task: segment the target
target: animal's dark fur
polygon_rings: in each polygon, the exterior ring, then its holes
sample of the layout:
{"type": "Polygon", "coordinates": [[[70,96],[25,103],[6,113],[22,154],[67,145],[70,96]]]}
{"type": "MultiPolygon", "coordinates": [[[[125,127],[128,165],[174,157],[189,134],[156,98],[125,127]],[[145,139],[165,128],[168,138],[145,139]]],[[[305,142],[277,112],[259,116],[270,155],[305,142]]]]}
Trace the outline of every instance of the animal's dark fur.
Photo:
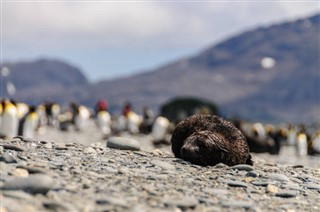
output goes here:
{"type": "Polygon", "coordinates": [[[171,138],[172,150],[175,156],[191,162],[192,163],[204,166],[211,165],[215,165],[219,163],[223,163],[230,166],[238,164],[248,164],[252,165],[251,156],[249,153],[249,148],[245,139],[241,132],[229,122],[217,116],[209,115],[194,115],[185,119],[179,123],[174,130],[171,138]]]}

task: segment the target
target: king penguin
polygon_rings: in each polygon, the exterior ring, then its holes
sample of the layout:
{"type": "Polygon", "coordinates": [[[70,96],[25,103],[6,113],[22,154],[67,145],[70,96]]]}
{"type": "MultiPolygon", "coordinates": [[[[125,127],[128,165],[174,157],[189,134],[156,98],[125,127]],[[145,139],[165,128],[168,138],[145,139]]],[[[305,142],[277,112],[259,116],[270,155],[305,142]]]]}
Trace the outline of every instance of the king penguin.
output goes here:
{"type": "Polygon", "coordinates": [[[111,117],[109,113],[105,110],[101,110],[100,112],[99,110],[96,116],[96,121],[97,125],[101,131],[104,137],[107,138],[111,133],[111,117]]]}
{"type": "Polygon", "coordinates": [[[2,119],[1,134],[8,138],[11,138],[17,135],[18,131],[18,125],[19,123],[17,110],[14,104],[12,104],[9,100],[5,99],[4,99],[2,103],[2,111],[3,109],[2,115],[2,119]]]}
{"type": "Polygon", "coordinates": [[[32,138],[34,137],[34,133],[39,125],[39,117],[37,113],[36,112],[36,107],[34,106],[30,106],[29,109],[28,113],[20,120],[19,125],[18,135],[20,135],[24,137],[32,138]]]}

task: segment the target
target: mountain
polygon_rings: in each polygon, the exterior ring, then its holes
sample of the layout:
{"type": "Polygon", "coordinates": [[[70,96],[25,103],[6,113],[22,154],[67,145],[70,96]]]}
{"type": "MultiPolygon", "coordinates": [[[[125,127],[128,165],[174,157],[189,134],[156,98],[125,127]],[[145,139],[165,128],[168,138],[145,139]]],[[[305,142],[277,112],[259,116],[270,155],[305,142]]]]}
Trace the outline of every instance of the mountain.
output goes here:
{"type": "Polygon", "coordinates": [[[9,83],[14,85],[16,92],[12,97],[21,101],[36,104],[40,103],[45,100],[54,100],[58,102],[63,102],[71,98],[69,95],[62,95],[78,88],[88,85],[88,82],[86,78],[78,68],[68,64],[65,62],[57,60],[40,59],[35,61],[12,63],[4,63],[2,67],[7,67],[10,71],[9,75],[2,78],[2,82],[1,84],[4,97],[9,97],[5,86],[9,83]]]}
{"type": "Polygon", "coordinates": [[[169,63],[153,70],[127,77],[111,80],[104,80],[94,84],[90,84],[78,68],[60,61],[46,60],[39,60],[31,62],[11,63],[4,64],[12,71],[8,77],[3,77],[2,82],[12,81],[17,91],[14,97],[22,101],[38,103],[46,99],[51,99],[66,105],[73,99],[92,107],[99,98],[107,98],[112,112],[119,112],[125,101],[130,101],[137,112],[141,112],[143,106],[148,106],[157,111],[161,105],[178,96],[199,97],[213,102],[218,105],[223,114],[230,117],[235,116],[251,120],[257,120],[267,122],[286,122],[307,123],[320,122],[320,54],[319,50],[320,36],[320,15],[318,14],[310,17],[251,30],[230,38],[216,45],[209,47],[196,55],[169,63]]]}
{"type": "MultiPolygon", "coordinates": [[[[129,100],[139,110],[144,104],[154,108],[177,96],[195,96],[210,100],[218,104],[223,113],[232,116],[239,116],[246,119],[276,122],[288,121],[293,122],[320,122],[320,82],[319,63],[320,59],[319,46],[319,26],[320,14],[311,17],[274,25],[269,27],[261,27],[235,36],[205,50],[198,55],[176,61],[149,72],[114,80],[106,80],[90,86],[87,92],[93,94],[97,97],[105,97],[117,108],[121,107],[124,101],[129,100]]],[[[84,102],[90,102],[92,98],[87,98],[84,102]]]]}

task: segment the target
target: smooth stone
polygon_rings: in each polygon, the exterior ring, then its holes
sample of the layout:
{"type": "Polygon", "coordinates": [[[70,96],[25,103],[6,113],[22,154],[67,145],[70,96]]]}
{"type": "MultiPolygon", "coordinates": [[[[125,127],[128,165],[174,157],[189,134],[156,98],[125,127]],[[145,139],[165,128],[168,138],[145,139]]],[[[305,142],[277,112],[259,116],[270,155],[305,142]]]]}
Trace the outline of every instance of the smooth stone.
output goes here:
{"type": "Polygon", "coordinates": [[[229,166],[225,164],[221,163],[217,164],[213,167],[216,168],[221,169],[225,169],[229,168],[229,166]]]}
{"type": "Polygon", "coordinates": [[[162,174],[150,174],[146,176],[147,179],[158,180],[167,180],[168,179],[168,175],[162,174]]]}
{"type": "Polygon", "coordinates": [[[52,149],[53,147],[52,143],[48,142],[49,143],[44,144],[44,147],[48,149],[52,149]]]}
{"type": "Polygon", "coordinates": [[[106,172],[115,174],[118,173],[118,170],[111,167],[106,167],[105,171],[106,169],[106,172]]]}
{"type": "Polygon", "coordinates": [[[37,174],[35,173],[45,174],[46,172],[45,170],[41,168],[29,166],[19,165],[16,167],[19,168],[25,169],[31,174],[37,174]]]}
{"type": "Polygon", "coordinates": [[[21,155],[17,155],[18,158],[22,160],[27,161],[29,160],[28,157],[21,155]]]}
{"type": "Polygon", "coordinates": [[[121,174],[127,175],[130,174],[130,170],[126,167],[121,167],[118,169],[118,173],[121,174]]]}
{"type": "Polygon", "coordinates": [[[20,139],[24,142],[31,143],[33,142],[37,142],[38,141],[33,138],[27,137],[23,137],[20,139]]]}
{"type": "Polygon", "coordinates": [[[252,208],[254,205],[254,203],[249,201],[241,201],[235,200],[231,200],[229,201],[224,202],[220,203],[223,205],[221,206],[228,207],[239,207],[249,209],[247,208],[252,208]]]}
{"type": "Polygon", "coordinates": [[[166,199],[163,201],[165,205],[169,206],[173,206],[178,207],[184,209],[190,208],[194,208],[199,202],[197,199],[189,197],[186,197],[182,199],[171,198],[166,199]]]}
{"type": "Polygon", "coordinates": [[[268,185],[270,182],[266,181],[253,181],[250,183],[256,186],[264,186],[264,187],[268,185]]]}
{"type": "Polygon", "coordinates": [[[66,150],[69,148],[63,143],[55,143],[54,146],[55,149],[60,150],[66,150]]]}
{"type": "Polygon", "coordinates": [[[163,169],[165,169],[174,170],[175,168],[175,166],[166,162],[159,160],[152,160],[149,162],[155,166],[157,166],[163,169]]]}
{"type": "Polygon", "coordinates": [[[268,184],[266,188],[266,192],[268,193],[272,193],[273,194],[278,192],[279,190],[280,189],[276,186],[269,184],[268,184]]]}
{"type": "Polygon", "coordinates": [[[251,171],[247,172],[246,176],[249,177],[254,177],[254,178],[259,176],[260,175],[256,172],[254,171],[251,171]]]}
{"type": "Polygon", "coordinates": [[[8,170],[7,165],[5,162],[4,162],[0,160],[0,171],[7,172],[7,168],[8,170]]]}
{"type": "Polygon", "coordinates": [[[6,163],[17,163],[17,161],[15,157],[8,153],[4,153],[1,157],[0,155],[0,161],[4,161],[6,163]]]}
{"type": "Polygon", "coordinates": [[[209,194],[216,195],[224,195],[228,193],[228,191],[224,189],[220,189],[208,188],[204,188],[202,191],[209,194]]]}
{"type": "Polygon", "coordinates": [[[299,185],[295,184],[285,184],[283,187],[287,189],[292,190],[304,191],[304,189],[302,189],[299,185]]]}
{"type": "Polygon", "coordinates": [[[230,167],[232,169],[242,170],[247,171],[253,171],[254,170],[253,166],[252,166],[245,164],[240,164],[230,167]]]}
{"type": "Polygon", "coordinates": [[[285,191],[278,192],[275,194],[276,196],[280,197],[289,198],[294,197],[298,194],[297,193],[296,191],[288,190],[283,190],[285,191]]]}
{"type": "Polygon", "coordinates": [[[116,149],[125,150],[130,150],[137,151],[141,149],[140,144],[139,142],[133,139],[122,137],[111,137],[107,142],[107,147],[116,149]]]}
{"type": "Polygon", "coordinates": [[[11,142],[15,142],[22,141],[23,140],[23,136],[18,136],[20,135],[14,137],[11,139],[7,141],[11,142]]]}
{"type": "Polygon", "coordinates": [[[244,179],[246,183],[250,183],[255,180],[254,179],[253,177],[252,177],[247,177],[244,179]]]}
{"type": "Polygon", "coordinates": [[[13,177],[15,178],[11,179],[4,183],[2,187],[0,187],[1,190],[23,190],[29,193],[35,194],[38,193],[46,194],[49,190],[53,188],[54,184],[54,180],[50,177],[46,175],[38,174],[34,174],[36,175],[31,175],[25,178],[13,177]]]}
{"type": "Polygon", "coordinates": [[[88,147],[84,149],[84,153],[91,154],[96,154],[97,152],[95,149],[90,146],[91,147],[88,147]]]}
{"type": "Polygon", "coordinates": [[[281,182],[285,181],[287,182],[291,180],[286,176],[282,174],[269,174],[268,177],[270,179],[278,181],[283,181],[281,182]]]}
{"type": "Polygon", "coordinates": [[[101,205],[105,204],[109,204],[123,207],[128,207],[128,203],[124,199],[119,197],[105,196],[105,197],[97,199],[96,202],[96,204],[101,205]]]}
{"type": "Polygon", "coordinates": [[[293,165],[292,168],[304,168],[304,166],[302,165],[293,165]]]}
{"type": "Polygon", "coordinates": [[[320,191],[320,185],[312,183],[305,183],[307,184],[302,184],[302,186],[308,189],[312,189],[320,191]]]}
{"type": "Polygon", "coordinates": [[[162,156],[163,154],[163,152],[159,149],[154,149],[152,152],[153,155],[158,156],[162,156]]]}
{"type": "Polygon", "coordinates": [[[16,199],[27,200],[32,200],[33,196],[32,195],[27,193],[23,191],[15,190],[9,190],[5,191],[2,191],[3,196],[12,198],[16,199]]]}
{"type": "Polygon", "coordinates": [[[229,186],[234,187],[247,187],[246,183],[239,181],[227,180],[229,181],[225,181],[225,184],[226,182],[229,186]]]}
{"type": "Polygon", "coordinates": [[[29,172],[25,169],[21,168],[18,168],[14,169],[14,170],[10,172],[10,174],[16,177],[27,177],[29,176],[29,172]]]}
{"type": "Polygon", "coordinates": [[[51,201],[52,202],[44,202],[43,205],[46,209],[48,209],[52,211],[77,211],[73,207],[66,203],[55,202],[51,201]]]}
{"type": "Polygon", "coordinates": [[[22,147],[17,145],[8,144],[4,144],[3,147],[4,149],[18,151],[24,151],[26,150],[22,147]]]}

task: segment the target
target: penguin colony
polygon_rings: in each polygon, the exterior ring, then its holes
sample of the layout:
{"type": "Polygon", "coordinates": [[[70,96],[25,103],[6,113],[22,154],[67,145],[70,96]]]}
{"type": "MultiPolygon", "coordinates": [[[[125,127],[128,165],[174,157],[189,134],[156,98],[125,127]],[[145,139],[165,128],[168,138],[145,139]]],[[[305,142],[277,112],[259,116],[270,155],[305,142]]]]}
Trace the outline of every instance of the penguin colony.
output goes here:
{"type": "MultiPolygon", "coordinates": [[[[32,138],[39,129],[43,127],[54,127],[64,131],[72,130],[81,131],[86,130],[87,124],[90,119],[94,120],[102,135],[102,139],[106,139],[111,136],[116,135],[120,135],[124,132],[131,134],[146,134],[150,135],[153,144],[157,147],[163,145],[172,145],[172,150],[176,157],[183,158],[197,164],[204,165],[210,165],[215,164],[214,160],[202,162],[198,159],[188,157],[188,148],[194,147],[192,143],[200,143],[207,140],[215,141],[215,136],[226,136],[219,138],[225,141],[234,133],[238,134],[238,129],[241,134],[237,140],[244,151],[243,155],[243,159],[236,162],[224,161],[217,161],[231,165],[237,163],[246,163],[250,164],[249,152],[262,153],[279,154],[283,145],[295,146],[297,156],[302,157],[309,155],[320,155],[320,130],[314,130],[311,134],[304,126],[282,125],[276,126],[271,124],[253,123],[247,122],[240,120],[232,120],[234,126],[222,133],[215,134],[216,125],[223,123],[229,126],[229,122],[215,116],[199,116],[186,118],[179,123],[170,122],[166,117],[160,116],[154,116],[151,110],[145,107],[141,115],[133,111],[132,107],[129,102],[124,105],[122,113],[117,116],[109,114],[107,102],[100,99],[94,109],[89,108],[71,101],[69,108],[62,110],[59,104],[51,102],[46,102],[40,105],[33,106],[7,99],[3,99],[0,103],[0,137],[5,138],[12,138],[19,135],[22,136],[32,138]],[[199,130],[199,126],[204,123],[206,128],[199,130]],[[186,137],[184,129],[189,130],[186,137]]],[[[228,155],[222,152],[226,151],[230,153],[238,148],[237,145],[228,150],[222,146],[219,154],[228,155]]]]}

